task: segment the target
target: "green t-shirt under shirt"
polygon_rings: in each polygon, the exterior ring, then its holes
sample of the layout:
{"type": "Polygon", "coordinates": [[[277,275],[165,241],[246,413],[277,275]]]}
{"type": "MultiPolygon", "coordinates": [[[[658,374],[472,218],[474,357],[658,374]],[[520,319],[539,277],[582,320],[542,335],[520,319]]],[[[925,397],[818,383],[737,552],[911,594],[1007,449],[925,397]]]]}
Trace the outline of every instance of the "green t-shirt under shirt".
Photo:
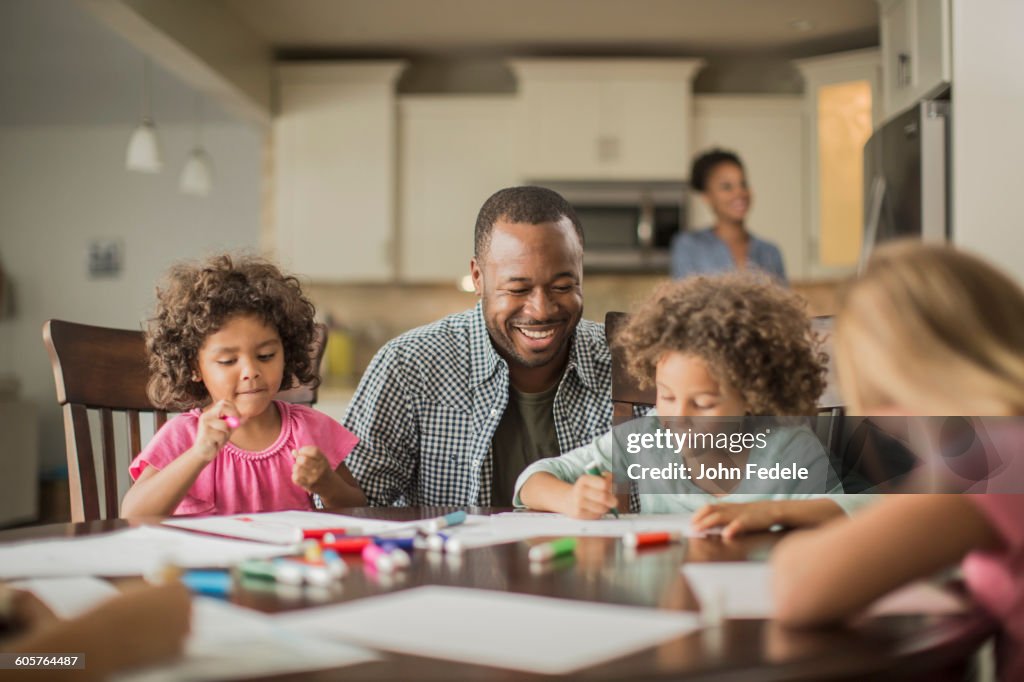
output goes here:
{"type": "Polygon", "coordinates": [[[559,447],[553,417],[553,405],[558,386],[557,381],[552,387],[539,393],[524,393],[511,386],[508,404],[492,440],[493,471],[492,478],[492,506],[512,506],[515,483],[518,477],[527,466],[542,458],[559,455],[559,447]]]}

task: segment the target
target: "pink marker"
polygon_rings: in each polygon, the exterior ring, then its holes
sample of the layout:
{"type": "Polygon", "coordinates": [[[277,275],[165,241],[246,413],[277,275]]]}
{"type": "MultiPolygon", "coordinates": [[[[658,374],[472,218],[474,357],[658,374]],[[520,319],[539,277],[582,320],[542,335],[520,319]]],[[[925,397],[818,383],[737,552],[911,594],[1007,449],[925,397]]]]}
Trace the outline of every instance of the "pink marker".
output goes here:
{"type": "Polygon", "coordinates": [[[389,552],[383,548],[371,543],[365,546],[362,551],[362,558],[365,563],[374,567],[381,573],[390,573],[395,567],[389,552]]]}
{"type": "Polygon", "coordinates": [[[236,429],[240,426],[241,422],[239,418],[232,415],[222,415],[220,418],[225,421],[230,428],[236,429]]]}

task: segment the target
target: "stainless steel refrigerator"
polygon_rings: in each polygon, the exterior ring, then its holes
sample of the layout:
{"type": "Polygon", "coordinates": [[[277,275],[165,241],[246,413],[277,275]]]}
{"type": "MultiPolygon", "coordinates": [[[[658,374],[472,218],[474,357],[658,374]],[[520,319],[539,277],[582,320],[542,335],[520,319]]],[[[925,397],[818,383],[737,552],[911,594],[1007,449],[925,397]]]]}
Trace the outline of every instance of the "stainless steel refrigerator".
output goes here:
{"type": "Polygon", "coordinates": [[[888,121],[874,132],[864,147],[865,230],[861,264],[875,245],[895,238],[910,237],[931,241],[944,241],[950,239],[950,147],[949,140],[951,103],[946,92],[938,99],[923,100],[888,121]]]}

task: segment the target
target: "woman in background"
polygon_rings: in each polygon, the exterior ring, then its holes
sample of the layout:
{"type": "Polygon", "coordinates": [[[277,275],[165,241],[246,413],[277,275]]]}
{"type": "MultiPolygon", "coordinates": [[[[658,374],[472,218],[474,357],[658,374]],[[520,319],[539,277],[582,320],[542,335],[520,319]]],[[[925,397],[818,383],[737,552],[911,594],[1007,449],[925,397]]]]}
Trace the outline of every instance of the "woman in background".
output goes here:
{"type": "Polygon", "coordinates": [[[715,224],[708,229],[678,234],[672,244],[672,277],[680,278],[696,274],[705,274],[746,269],[759,269],[786,283],[786,277],[781,253],[774,244],[756,237],[747,230],[745,220],[751,204],[751,192],[748,186],[742,162],[735,153],[719,149],[714,149],[701,155],[694,161],[690,176],[691,188],[699,191],[715,218],[715,224]]]}
{"type": "MultiPolygon", "coordinates": [[[[1006,456],[1003,492],[1024,493],[1024,477],[1020,472],[1024,434],[1019,417],[1024,414],[1024,292],[1011,278],[978,259],[949,247],[906,243],[883,246],[874,253],[865,272],[843,295],[834,338],[840,383],[851,414],[943,416],[1018,417],[1014,419],[986,420],[991,451],[1006,456]]],[[[785,624],[803,626],[831,624],[859,613],[874,600],[901,585],[959,563],[973,597],[1001,623],[997,645],[1001,680],[1024,680],[1024,494],[909,494],[892,496],[850,520],[786,538],[772,554],[778,618],[785,624]]],[[[928,454],[935,465],[950,466],[938,447],[928,454]]]]}

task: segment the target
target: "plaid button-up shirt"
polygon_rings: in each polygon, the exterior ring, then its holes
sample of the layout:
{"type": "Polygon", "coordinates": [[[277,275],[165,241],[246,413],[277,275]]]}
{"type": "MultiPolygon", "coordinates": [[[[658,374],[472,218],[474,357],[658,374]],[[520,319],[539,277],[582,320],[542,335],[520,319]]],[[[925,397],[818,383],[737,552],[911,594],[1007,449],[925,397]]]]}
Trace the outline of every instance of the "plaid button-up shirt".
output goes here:
{"type": "MultiPolygon", "coordinates": [[[[490,505],[493,466],[491,442],[509,399],[509,367],[493,348],[479,302],[476,307],[408,332],[387,343],[374,358],[363,377],[342,423],[361,440],[345,461],[372,505],[490,505]]],[[[611,359],[602,325],[581,319],[573,336],[567,365],[553,403],[554,424],[561,454],[585,444],[611,429],[611,359]]]]}

